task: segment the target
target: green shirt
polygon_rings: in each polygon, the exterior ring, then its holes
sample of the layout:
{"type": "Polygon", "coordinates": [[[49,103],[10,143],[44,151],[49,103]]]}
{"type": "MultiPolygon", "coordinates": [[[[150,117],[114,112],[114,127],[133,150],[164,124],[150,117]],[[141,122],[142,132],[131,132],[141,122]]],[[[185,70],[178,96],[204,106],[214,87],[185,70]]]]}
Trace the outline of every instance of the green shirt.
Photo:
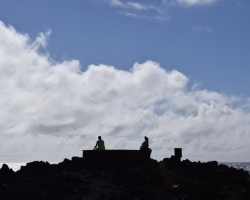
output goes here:
{"type": "Polygon", "coordinates": [[[98,143],[98,150],[105,150],[104,140],[103,142],[103,140],[99,140],[98,143]]]}

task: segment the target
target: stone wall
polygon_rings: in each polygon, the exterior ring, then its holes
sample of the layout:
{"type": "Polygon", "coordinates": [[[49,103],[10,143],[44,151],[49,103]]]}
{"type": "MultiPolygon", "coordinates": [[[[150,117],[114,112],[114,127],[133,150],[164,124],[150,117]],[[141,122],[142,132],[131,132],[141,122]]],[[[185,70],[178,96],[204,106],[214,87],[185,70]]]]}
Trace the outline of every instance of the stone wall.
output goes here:
{"type": "Polygon", "coordinates": [[[83,158],[119,158],[150,158],[150,153],[149,151],[131,150],[83,150],[83,158]]]}

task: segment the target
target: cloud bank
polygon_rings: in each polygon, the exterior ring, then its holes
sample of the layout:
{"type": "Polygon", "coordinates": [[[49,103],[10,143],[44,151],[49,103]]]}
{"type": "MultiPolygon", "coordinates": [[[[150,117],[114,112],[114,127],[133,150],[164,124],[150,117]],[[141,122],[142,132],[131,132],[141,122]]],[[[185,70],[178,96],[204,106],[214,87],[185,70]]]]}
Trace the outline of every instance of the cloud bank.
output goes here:
{"type": "Polygon", "coordinates": [[[24,162],[36,160],[61,161],[64,157],[81,156],[81,149],[93,149],[98,135],[102,135],[105,141],[107,149],[138,149],[146,134],[150,140],[150,146],[153,150],[152,157],[159,159],[171,156],[175,147],[183,147],[183,157],[194,160],[246,161],[249,157],[250,143],[249,139],[250,133],[250,100],[199,89],[194,86],[191,90],[187,86],[189,78],[177,70],[168,71],[152,60],[144,63],[135,63],[129,71],[118,70],[114,67],[101,64],[97,66],[91,64],[86,71],[81,71],[80,61],[74,60],[59,62],[52,60],[48,53],[43,55],[39,49],[46,48],[48,33],[40,33],[33,42],[27,34],[19,33],[12,27],[0,22],[0,142],[0,156],[1,162],[24,162]]]}

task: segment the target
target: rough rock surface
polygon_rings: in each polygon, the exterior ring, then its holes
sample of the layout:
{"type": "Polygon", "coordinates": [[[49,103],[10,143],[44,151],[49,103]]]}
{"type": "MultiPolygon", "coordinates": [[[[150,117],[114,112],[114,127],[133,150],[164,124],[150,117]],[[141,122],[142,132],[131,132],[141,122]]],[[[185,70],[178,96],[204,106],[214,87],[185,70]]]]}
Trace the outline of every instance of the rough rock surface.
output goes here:
{"type": "Polygon", "coordinates": [[[38,161],[29,163],[16,172],[4,165],[0,170],[0,199],[11,200],[17,200],[21,199],[30,200],[55,199],[80,200],[84,199],[121,200],[130,200],[179,199],[191,200],[210,199],[229,199],[238,200],[250,199],[250,178],[248,173],[242,170],[237,170],[224,165],[220,165],[215,161],[204,163],[196,162],[192,162],[185,160],[179,163],[175,161],[174,157],[166,158],[159,162],[152,159],[88,159],[73,157],[72,160],[65,159],[64,161],[58,164],[49,164],[48,162],[38,161]]]}

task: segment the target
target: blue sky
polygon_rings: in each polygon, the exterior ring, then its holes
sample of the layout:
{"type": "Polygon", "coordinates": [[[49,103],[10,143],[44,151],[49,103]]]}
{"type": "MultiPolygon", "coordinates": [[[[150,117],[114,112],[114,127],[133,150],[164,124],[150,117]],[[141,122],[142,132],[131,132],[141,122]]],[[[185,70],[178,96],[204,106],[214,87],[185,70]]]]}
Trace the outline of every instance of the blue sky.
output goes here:
{"type": "Polygon", "coordinates": [[[24,162],[40,159],[55,161],[81,154],[81,149],[92,149],[99,134],[103,135],[108,148],[118,148],[137,149],[146,134],[150,139],[150,145],[153,150],[152,156],[158,159],[171,155],[174,147],[183,147],[185,158],[205,161],[213,159],[221,161],[248,161],[250,146],[250,93],[249,89],[250,59],[250,2],[246,0],[153,0],[149,1],[105,0],[1,0],[0,5],[0,121],[0,162],[24,162]]]}
{"type": "MultiPolygon", "coordinates": [[[[76,1],[65,0],[19,1],[12,0],[0,2],[0,18],[4,23],[14,26],[18,31],[26,33],[36,38],[37,32],[51,30],[52,32],[47,49],[51,56],[57,60],[68,59],[78,59],[81,63],[82,69],[85,70],[89,64],[108,64],[120,69],[128,70],[136,62],[144,62],[149,59],[158,62],[168,70],[177,69],[189,77],[192,86],[195,82],[200,83],[202,88],[229,94],[244,95],[249,96],[249,80],[248,76],[250,68],[250,29],[249,14],[250,4],[247,0],[210,1],[213,3],[188,5],[165,3],[161,1],[136,1],[138,5],[152,7],[159,9],[161,13],[152,9],[146,10],[138,10],[131,7],[125,8],[116,5],[109,0],[103,1],[80,0],[76,1]],[[162,19],[153,19],[159,15],[162,19]],[[131,13],[131,16],[126,16],[125,13],[131,13]],[[133,17],[132,13],[139,17],[133,17]]],[[[120,1],[125,5],[130,1],[120,1]]]]}

